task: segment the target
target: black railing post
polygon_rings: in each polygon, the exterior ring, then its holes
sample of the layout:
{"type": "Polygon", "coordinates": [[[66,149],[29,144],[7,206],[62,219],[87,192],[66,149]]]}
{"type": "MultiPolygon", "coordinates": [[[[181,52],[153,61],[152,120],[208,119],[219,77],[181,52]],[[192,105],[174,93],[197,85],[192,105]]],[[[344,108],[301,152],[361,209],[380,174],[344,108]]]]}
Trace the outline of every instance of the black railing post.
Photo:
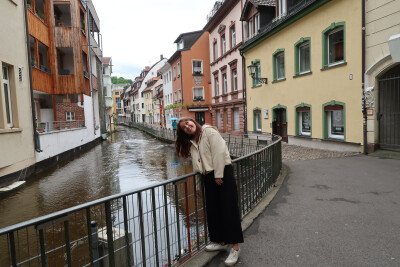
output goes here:
{"type": "MultiPolygon", "coordinates": [[[[93,221],[89,221],[89,246],[91,258],[91,266],[98,267],[99,265],[98,258],[99,260],[99,252],[98,247],[99,249],[98,232],[98,225],[97,221],[93,221]]],[[[90,216],[89,219],[90,220],[90,216]]]]}
{"type": "Polygon", "coordinates": [[[178,253],[179,259],[181,256],[181,243],[180,228],[179,211],[179,202],[178,191],[178,187],[175,183],[174,187],[175,189],[175,199],[176,211],[177,231],[178,239],[177,237],[178,247],[178,253]]]}
{"type": "Polygon", "coordinates": [[[46,259],[45,244],[44,237],[44,233],[43,229],[40,229],[39,232],[39,241],[40,245],[41,259],[41,263],[42,267],[46,267],[47,266],[46,259]]]}
{"type": "Polygon", "coordinates": [[[11,262],[13,267],[17,267],[16,257],[15,242],[14,236],[14,232],[11,232],[8,234],[10,246],[11,260],[11,262]]]}
{"type": "Polygon", "coordinates": [[[200,250],[200,243],[199,224],[198,219],[199,221],[198,214],[198,205],[197,201],[198,197],[197,192],[197,188],[196,184],[198,179],[198,177],[196,174],[194,177],[193,175],[194,187],[194,193],[195,207],[195,211],[196,229],[196,234],[197,240],[196,238],[197,245],[197,249],[200,250]]]}
{"type": "Polygon", "coordinates": [[[128,266],[132,266],[133,264],[133,259],[131,259],[131,251],[129,237],[128,211],[127,208],[127,200],[125,195],[123,198],[123,210],[124,222],[125,240],[126,245],[127,261],[128,266]]]}
{"type": "Polygon", "coordinates": [[[67,259],[68,267],[71,267],[72,265],[71,250],[70,243],[69,222],[67,219],[65,222],[64,220],[65,236],[65,240],[67,259]]]}
{"type": "Polygon", "coordinates": [[[143,216],[142,197],[142,192],[139,192],[138,195],[138,202],[139,212],[139,216],[140,232],[141,244],[142,250],[141,248],[142,254],[142,266],[146,266],[146,257],[145,240],[144,227],[143,216]]]}
{"type": "Polygon", "coordinates": [[[155,190],[153,187],[151,191],[152,195],[152,200],[153,218],[154,234],[154,238],[156,261],[156,266],[159,266],[159,257],[158,252],[159,254],[158,246],[158,242],[157,225],[157,220],[155,198],[155,190]]]}
{"type": "Polygon", "coordinates": [[[115,265],[114,245],[113,237],[113,233],[112,218],[111,219],[112,214],[111,207],[111,202],[106,200],[105,205],[106,225],[107,240],[108,250],[109,266],[112,267],[116,266],[115,265]]]}
{"type": "Polygon", "coordinates": [[[171,266],[171,256],[170,245],[169,228],[168,209],[168,205],[167,190],[166,185],[167,187],[166,183],[163,187],[164,199],[164,204],[165,222],[165,226],[167,246],[168,264],[168,266],[171,266]]]}

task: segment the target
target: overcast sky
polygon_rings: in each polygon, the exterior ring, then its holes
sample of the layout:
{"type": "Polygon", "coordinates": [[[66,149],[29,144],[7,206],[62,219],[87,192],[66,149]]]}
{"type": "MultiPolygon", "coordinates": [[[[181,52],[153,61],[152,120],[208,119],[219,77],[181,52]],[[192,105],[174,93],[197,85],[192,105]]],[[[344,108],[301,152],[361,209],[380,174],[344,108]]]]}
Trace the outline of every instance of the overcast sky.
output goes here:
{"type": "Polygon", "coordinates": [[[100,31],[103,37],[103,55],[106,57],[112,57],[113,69],[113,76],[120,76],[133,79],[140,74],[140,71],[146,66],[150,66],[160,60],[161,53],[168,59],[176,51],[176,44],[173,43],[181,33],[200,30],[206,25],[206,16],[211,10],[216,0],[106,0],[92,0],[100,20],[100,31]]]}

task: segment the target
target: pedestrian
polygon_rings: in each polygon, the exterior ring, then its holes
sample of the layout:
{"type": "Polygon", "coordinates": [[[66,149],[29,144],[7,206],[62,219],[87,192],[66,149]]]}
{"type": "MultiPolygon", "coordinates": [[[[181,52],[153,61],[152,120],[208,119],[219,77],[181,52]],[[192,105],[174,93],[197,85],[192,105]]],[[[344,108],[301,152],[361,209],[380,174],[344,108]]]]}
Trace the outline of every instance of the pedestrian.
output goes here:
{"type": "Polygon", "coordinates": [[[225,250],[228,244],[233,244],[229,255],[224,264],[230,266],[237,263],[240,252],[239,244],[244,242],[242,233],[238,201],[237,187],[234,177],[234,172],[229,152],[225,141],[220,134],[217,129],[209,125],[201,125],[191,118],[184,117],[179,120],[177,127],[177,138],[175,142],[175,148],[178,157],[188,158],[191,157],[194,170],[200,173],[204,183],[205,188],[206,208],[209,234],[211,243],[205,247],[205,251],[212,251],[225,250]]]}
{"type": "Polygon", "coordinates": [[[174,136],[175,139],[177,128],[177,121],[175,120],[172,121],[172,125],[174,136]]]}

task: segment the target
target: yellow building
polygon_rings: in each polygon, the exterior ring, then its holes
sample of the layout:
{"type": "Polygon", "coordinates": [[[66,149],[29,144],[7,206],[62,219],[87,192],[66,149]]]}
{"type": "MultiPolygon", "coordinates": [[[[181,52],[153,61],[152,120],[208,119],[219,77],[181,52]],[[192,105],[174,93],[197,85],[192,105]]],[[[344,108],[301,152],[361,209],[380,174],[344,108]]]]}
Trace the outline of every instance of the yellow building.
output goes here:
{"type": "Polygon", "coordinates": [[[118,118],[121,113],[122,115],[122,108],[120,96],[123,91],[123,86],[121,90],[118,85],[112,85],[113,89],[112,90],[113,112],[114,116],[118,118]]]}
{"type": "Polygon", "coordinates": [[[249,1],[245,4],[241,19],[244,24],[245,42],[241,49],[245,60],[245,65],[249,70],[246,74],[247,132],[273,133],[282,136],[283,140],[291,144],[334,150],[351,151],[359,152],[363,144],[363,127],[361,83],[362,79],[362,35],[361,31],[362,13],[361,1],[333,0],[305,1],[279,0],[281,1],[261,1],[266,3],[256,5],[249,1]],[[249,75],[251,68],[254,75],[249,75]]]}

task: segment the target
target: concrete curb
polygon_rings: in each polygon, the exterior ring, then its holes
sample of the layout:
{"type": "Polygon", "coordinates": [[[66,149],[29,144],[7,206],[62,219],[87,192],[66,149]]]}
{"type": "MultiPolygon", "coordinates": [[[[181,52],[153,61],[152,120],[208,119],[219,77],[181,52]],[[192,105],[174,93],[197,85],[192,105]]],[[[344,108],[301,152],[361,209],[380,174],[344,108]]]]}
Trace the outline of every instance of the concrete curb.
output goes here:
{"type": "MultiPolygon", "coordinates": [[[[275,184],[275,185],[262,200],[258,203],[256,207],[243,218],[241,223],[243,232],[247,230],[252,224],[257,217],[265,210],[277,193],[281,187],[287,175],[288,171],[288,167],[284,164],[282,166],[282,171],[275,184]]],[[[211,262],[213,258],[219,254],[219,252],[207,252],[203,249],[190,259],[185,262],[179,266],[187,267],[196,266],[196,267],[200,266],[204,266],[211,262]]]]}

